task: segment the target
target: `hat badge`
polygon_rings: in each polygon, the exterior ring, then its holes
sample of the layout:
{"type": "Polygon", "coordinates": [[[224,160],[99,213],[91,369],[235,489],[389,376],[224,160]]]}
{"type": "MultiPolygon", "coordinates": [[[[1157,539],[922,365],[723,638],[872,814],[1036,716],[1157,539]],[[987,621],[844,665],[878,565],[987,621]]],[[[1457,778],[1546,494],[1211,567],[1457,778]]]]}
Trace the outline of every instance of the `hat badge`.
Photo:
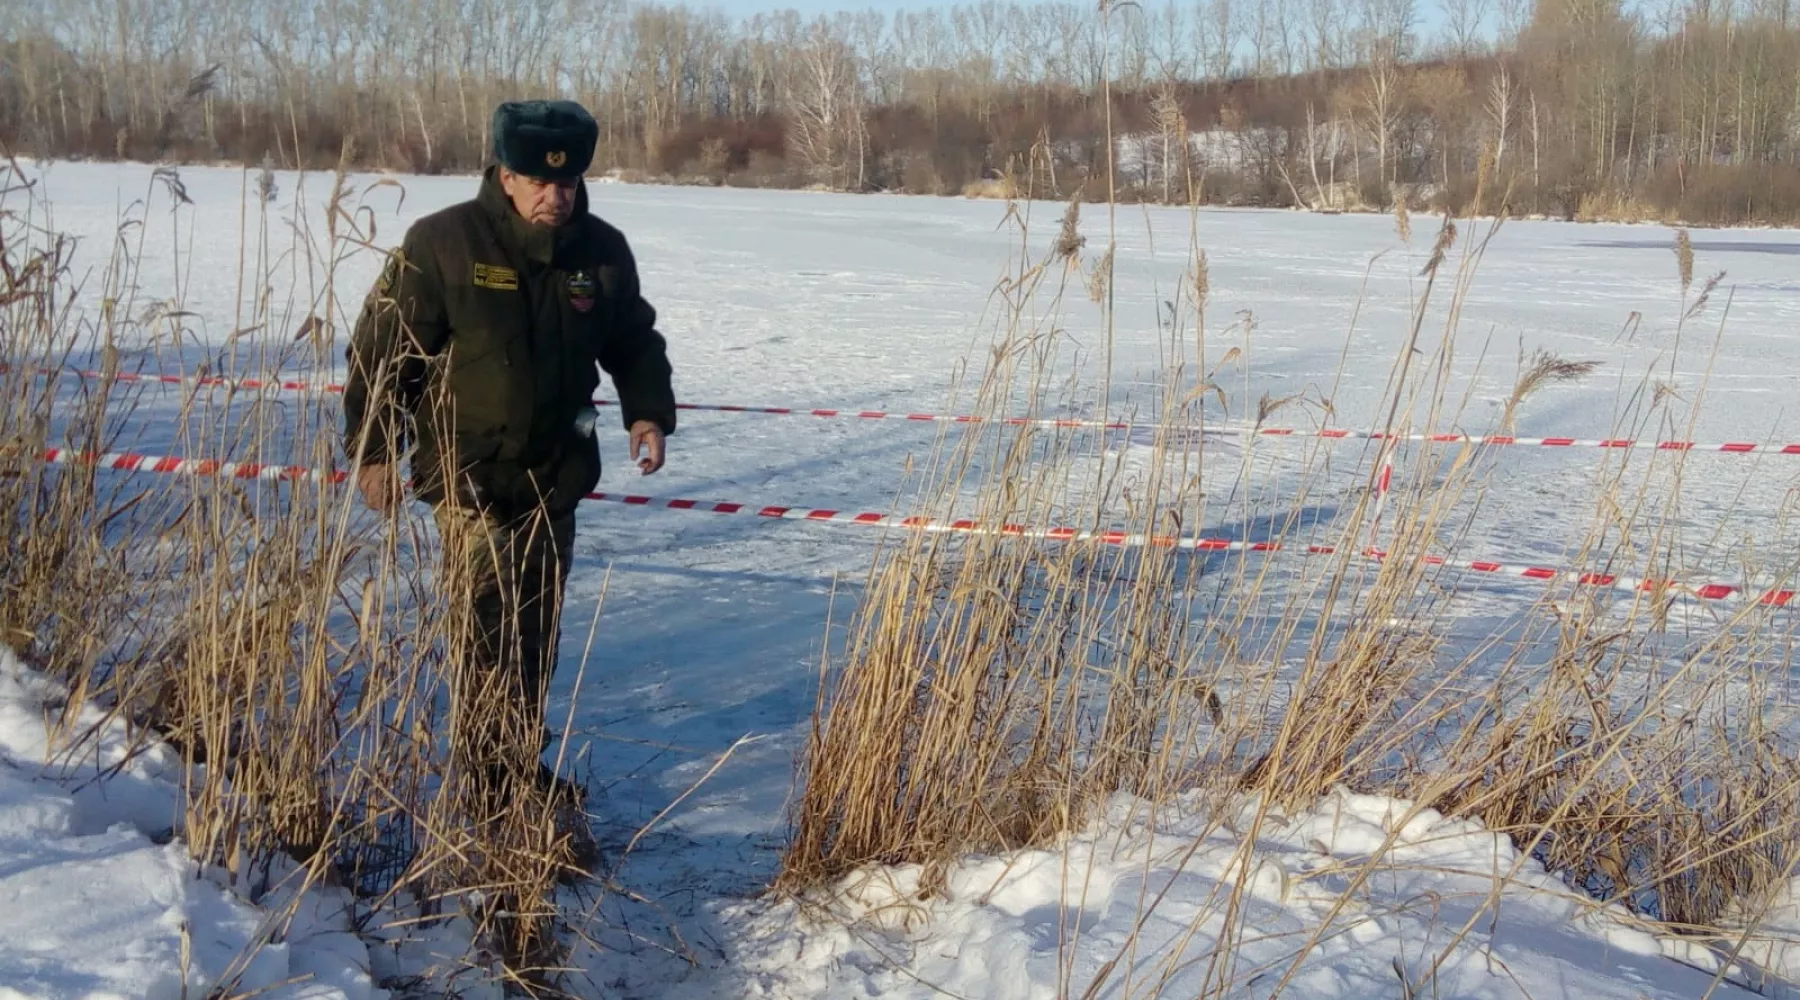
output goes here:
{"type": "Polygon", "coordinates": [[[551,151],[546,154],[546,161],[548,165],[553,168],[560,168],[564,166],[567,161],[567,154],[559,150],[551,151]]]}

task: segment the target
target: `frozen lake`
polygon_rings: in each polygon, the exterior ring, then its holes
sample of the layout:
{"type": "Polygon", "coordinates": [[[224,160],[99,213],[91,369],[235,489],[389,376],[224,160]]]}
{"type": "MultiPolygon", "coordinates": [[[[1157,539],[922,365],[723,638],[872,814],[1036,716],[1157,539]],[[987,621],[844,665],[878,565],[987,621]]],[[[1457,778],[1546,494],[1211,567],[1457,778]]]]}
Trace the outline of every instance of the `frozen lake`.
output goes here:
{"type": "MultiPolygon", "coordinates": [[[[864,529],[596,505],[582,514],[568,620],[584,633],[606,573],[612,578],[576,719],[576,743],[588,742],[602,811],[635,830],[696,781],[739,736],[761,734],[647,840],[622,874],[680,913],[698,914],[718,895],[752,889],[772,870],[796,753],[806,737],[834,580],[850,595],[869,565],[874,535],[864,529]]],[[[942,412],[959,362],[981,363],[999,305],[995,287],[1020,264],[1021,240],[1000,202],[594,184],[591,207],[632,239],[647,297],[659,310],[683,402],[942,412]]],[[[1444,384],[1461,415],[1437,430],[1491,431],[1524,356],[1540,348],[1600,366],[1581,382],[1548,386],[1522,406],[1516,435],[1578,438],[1647,437],[1701,441],[1800,441],[1800,416],[1788,405],[1800,383],[1800,233],[1711,229],[1694,233],[1694,284],[1684,302],[1671,228],[1509,221],[1495,234],[1468,280],[1444,384]],[[1685,307],[1722,270],[1707,307],[1681,324],[1685,307]],[[1648,418],[1646,393],[1665,382],[1670,395],[1648,418]]],[[[1160,325],[1200,246],[1207,257],[1206,367],[1241,351],[1219,374],[1232,422],[1254,416],[1258,398],[1305,394],[1269,420],[1283,426],[1378,427],[1382,394],[1408,335],[1439,220],[1415,216],[1407,243],[1389,216],[1117,208],[1115,400],[1144,400],[1168,377],[1170,336],[1160,325]]],[[[322,299],[326,257],[343,307],[353,311],[380,267],[379,255],[328,237],[329,176],[276,174],[272,201],[260,201],[255,172],[183,167],[178,180],[193,203],[173,212],[169,186],[141,165],[53,163],[40,172],[48,226],[81,239],[76,266],[97,298],[115,242],[142,248],[141,268],[114,285],[149,322],[125,363],[172,373],[207,363],[257,373],[322,299]]],[[[603,425],[604,491],[881,512],[892,508],[908,457],[925,455],[938,428],[905,422],[685,412],[663,473],[640,480],[611,417],[603,425]]],[[[1799,548],[1788,512],[1800,456],[1692,455],[1680,486],[1654,489],[1675,512],[1684,565],[1714,582],[1739,583],[1749,565],[1785,570],[1799,548]]],[[[1459,558],[1561,565],[1595,512],[1601,468],[1620,459],[1595,449],[1516,449],[1505,455],[1459,558]]],[[[475,194],[474,177],[354,177],[337,217],[340,236],[355,225],[378,247],[395,244],[411,219],[475,194]]],[[[1077,280],[1060,323],[1090,356],[1068,362],[1091,389],[1103,375],[1101,312],[1077,280]]],[[[1341,442],[1331,487],[1309,495],[1308,521],[1327,522],[1367,474],[1365,444],[1341,442]]],[[[1463,253],[1490,225],[1464,223],[1419,338],[1427,356],[1439,346],[1463,253]]],[[[1476,606],[1488,618],[1542,588],[1529,580],[1483,583],[1476,606]]],[[[1025,251],[1039,259],[1055,237],[1062,205],[1031,204],[1025,251]]],[[[1108,244],[1106,207],[1083,206],[1084,258],[1091,262],[1108,244]]],[[[554,713],[563,712],[580,642],[567,643],[554,713]]],[[[131,446],[153,452],[178,447],[152,427],[131,446]]],[[[1257,526],[1223,516],[1207,534],[1242,535],[1257,526]]],[[[1298,442],[1259,442],[1275,468],[1298,442]]],[[[1278,484],[1259,501],[1280,508],[1278,484]]]]}

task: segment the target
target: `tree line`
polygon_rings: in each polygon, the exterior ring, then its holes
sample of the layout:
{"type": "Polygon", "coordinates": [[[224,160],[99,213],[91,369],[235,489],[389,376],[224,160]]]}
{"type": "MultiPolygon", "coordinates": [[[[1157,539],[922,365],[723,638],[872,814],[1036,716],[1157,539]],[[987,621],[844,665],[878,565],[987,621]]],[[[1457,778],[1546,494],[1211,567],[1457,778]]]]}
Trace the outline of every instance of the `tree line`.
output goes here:
{"type": "Polygon", "coordinates": [[[791,11],[745,17],[640,0],[46,0],[0,10],[0,144],[25,154],[445,172],[477,168],[485,158],[492,105],[525,96],[570,96],[592,107],[603,127],[596,168],[677,181],[947,194],[960,192],[1354,209],[1468,207],[1479,185],[1515,210],[1575,217],[1664,217],[1696,224],[1800,220],[1800,31],[1785,0],[1484,0],[1388,0],[1093,0],[1035,3],[974,2],[915,13],[852,12],[809,19],[791,11]]]}

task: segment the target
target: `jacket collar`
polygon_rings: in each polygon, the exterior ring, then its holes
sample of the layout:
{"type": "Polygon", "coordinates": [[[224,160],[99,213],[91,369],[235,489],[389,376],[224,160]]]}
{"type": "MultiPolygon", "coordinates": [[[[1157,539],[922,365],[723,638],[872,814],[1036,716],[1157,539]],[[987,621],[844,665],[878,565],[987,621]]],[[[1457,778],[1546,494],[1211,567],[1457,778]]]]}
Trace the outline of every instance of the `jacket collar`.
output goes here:
{"type": "Polygon", "coordinates": [[[490,215],[501,238],[507,248],[527,260],[547,266],[570,253],[579,241],[580,229],[579,222],[589,214],[589,200],[585,181],[578,182],[576,190],[574,209],[567,223],[553,229],[528,223],[515,211],[499,180],[497,166],[486,167],[476,200],[479,206],[490,215]]]}

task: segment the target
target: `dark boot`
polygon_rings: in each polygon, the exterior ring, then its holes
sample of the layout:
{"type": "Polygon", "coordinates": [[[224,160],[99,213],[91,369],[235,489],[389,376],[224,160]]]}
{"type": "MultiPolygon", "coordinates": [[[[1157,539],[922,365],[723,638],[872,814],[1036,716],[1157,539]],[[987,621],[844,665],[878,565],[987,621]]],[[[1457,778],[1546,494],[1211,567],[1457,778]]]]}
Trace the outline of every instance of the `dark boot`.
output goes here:
{"type": "Polygon", "coordinates": [[[558,879],[567,883],[578,882],[593,875],[603,859],[586,811],[586,789],[575,781],[558,775],[541,763],[537,774],[539,787],[550,799],[553,830],[552,840],[562,870],[558,879]]]}

